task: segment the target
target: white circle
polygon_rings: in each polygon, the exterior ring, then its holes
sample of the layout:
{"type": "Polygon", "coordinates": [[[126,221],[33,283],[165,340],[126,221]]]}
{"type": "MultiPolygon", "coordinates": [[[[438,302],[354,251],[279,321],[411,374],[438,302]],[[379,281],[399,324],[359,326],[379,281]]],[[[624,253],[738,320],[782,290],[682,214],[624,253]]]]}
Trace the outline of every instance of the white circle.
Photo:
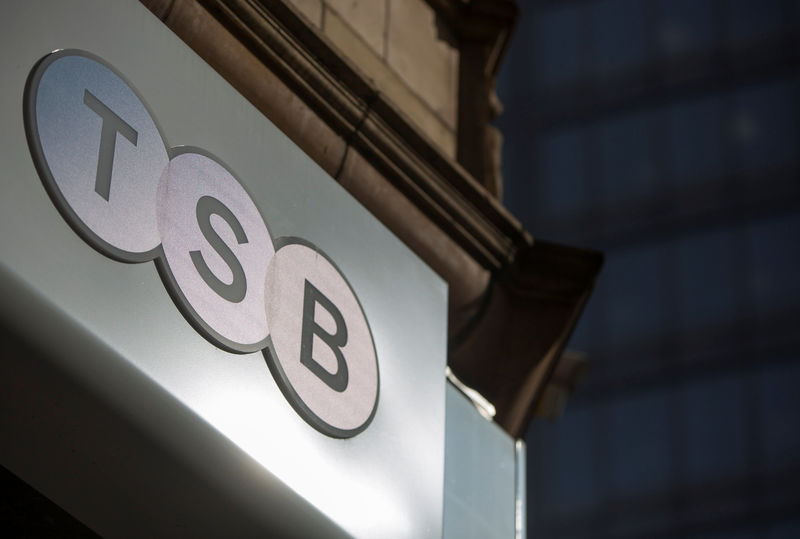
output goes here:
{"type": "MultiPolygon", "coordinates": [[[[290,402],[305,420],[325,434],[338,437],[350,437],[364,429],[372,418],[377,405],[379,382],[377,359],[371,333],[366,318],[354,293],[343,276],[327,257],[314,247],[298,239],[292,239],[293,243],[286,244],[279,248],[267,272],[266,287],[266,310],[271,332],[270,347],[265,354],[278,383],[290,402]],[[346,332],[347,340],[341,350],[348,375],[347,384],[343,391],[337,390],[301,362],[301,343],[304,325],[313,322],[304,318],[304,302],[307,289],[306,280],[340,312],[345,328],[337,328],[334,317],[320,303],[314,302],[313,321],[325,332],[332,335],[341,330],[346,332]]],[[[315,335],[313,342],[313,359],[329,373],[337,373],[337,361],[330,346],[315,335]]]]}
{"type": "Polygon", "coordinates": [[[160,243],[156,214],[157,190],[162,173],[169,160],[165,144],[153,119],[143,102],[121,76],[99,59],[81,51],[62,51],[46,57],[33,73],[32,95],[28,96],[34,135],[39,145],[34,150],[35,159],[43,160],[45,184],[58,203],[60,209],[68,214],[72,223],[88,234],[90,243],[104,253],[124,260],[141,261],[153,258],[149,255],[160,243]],[[101,171],[101,141],[104,130],[106,143],[103,147],[110,177],[101,171]],[[114,125],[124,127],[120,132],[114,125]]]}
{"type": "Polygon", "coordinates": [[[179,306],[201,332],[223,348],[237,352],[250,352],[262,349],[269,331],[264,306],[264,286],[267,269],[275,252],[268,229],[255,203],[233,174],[215,159],[194,149],[182,148],[183,152],[173,157],[164,173],[159,190],[157,213],[169,286],[177,289],[179,306]],[[234,285],[235,271],[203,233],[198,218],[198,203],[204,197],[210,197],[228,209],[246,237],[242,244],[238,240],[232,222],[228,222],[218,213],[209,216],[211,228],[235,257],[234,265],[239,264],[245,278],[245,292],[242,299],[230,300],[216,292],[199,270],[194,253],[198,251],[214,278],[228,285],[234,285]]]}

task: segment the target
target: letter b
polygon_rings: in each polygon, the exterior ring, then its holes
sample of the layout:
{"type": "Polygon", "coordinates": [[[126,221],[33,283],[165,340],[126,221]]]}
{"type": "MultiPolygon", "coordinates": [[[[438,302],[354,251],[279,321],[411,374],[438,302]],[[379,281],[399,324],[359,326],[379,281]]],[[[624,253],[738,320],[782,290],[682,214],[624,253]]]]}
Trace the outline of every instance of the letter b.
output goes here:
{"type": "Polygon", "coordinates": [[[300,358],[301,363],[309,369],[327,385],[337,392],[343,392],[348,387],[348,368],[341,349],[346,345],[348,337],[347,330],[342,314],[336,306],[321,292],[307,280],[305,280],[303,308],[303,315],[300,358]],[[313,338],[315,334],[332,350],[337,362],[337,370],[332,374],[313,358],[313,338]],[[315,308],[317,304],[323,307],[332,317],[336,326],[335,334],[330,334],[315,321],[315,308]]]}

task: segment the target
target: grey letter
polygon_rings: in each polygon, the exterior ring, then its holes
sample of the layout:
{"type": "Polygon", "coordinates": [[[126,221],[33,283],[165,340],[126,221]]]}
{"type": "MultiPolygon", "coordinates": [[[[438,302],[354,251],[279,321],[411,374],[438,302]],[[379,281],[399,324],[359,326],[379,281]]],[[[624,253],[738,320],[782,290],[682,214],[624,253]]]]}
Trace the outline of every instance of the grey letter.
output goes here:
{"type": "Polygon", "coordinates": [[[341,350],[347,343],[348,335],[346,326],[342,315],[338,308],[323,294],[307,280],[305,281],[301,343],[301,362],[327,385],[337,392],[343,392],[347,387],[349,378],[348,369],[341,350]],[[312,357],[313,335],[318,336],[333,352],[337,361],[337,369],[336,373],[330,373],[312,357]],[[336,325],[336,333],[331,335],[316,323],[314,317],[315,307],[318,303],[332,315],[336,325]]]}
{"type": "Polygon", "coordinates": [[[95,191],[106,200],[109,201],[111,179],[116,139],[116,134],[120,133],[136,147],[138,139],[138,133],[127,123],[123,120],[96,97],[86,89],[83,98],[84,104],[102,118],[102,127],[95,187],[95,191]]]}
{"type": "Polygon", "coordinates": [[[200,230],[209,243],[230,268],[233,274],[233,279],[230,284],[226,284],[216,277],[207,265],[200,251],[191,251],[190,255],[197,271],[210,288],[223,298],[233,303],[241,302],[246,294],[246,276],[240,263],[232,251],[219,236],[210,223],[210,216],[214,214],[220,216],[231,227],[239,244],[247,243],[248,240],[240,223],[231,210],[218,200],[210,196],[203,196],[198,201],[196,208],[196,217],[200,230]]]}

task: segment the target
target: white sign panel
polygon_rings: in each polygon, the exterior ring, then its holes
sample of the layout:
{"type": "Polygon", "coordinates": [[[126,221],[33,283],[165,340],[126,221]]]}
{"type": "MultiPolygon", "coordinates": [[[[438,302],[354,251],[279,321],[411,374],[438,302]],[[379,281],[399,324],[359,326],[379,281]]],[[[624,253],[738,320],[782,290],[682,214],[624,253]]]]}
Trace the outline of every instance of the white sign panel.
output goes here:
{"type": "Polygon", "coordinates": [[[138,537],[211,534],[222,525],[236,536],[268,536],[291,529],[303,537],[314,535],[393,538],[441,537],[444,466],[447,288],[440,278],[149,11],[134,0],[8,1],[0,18],[0,111],[5,123],[0,139],[0,332],[35,344],[46,353],[0,364],[0,423],[8,434],[0,439],[0,462],[103,535],[138,537]],[[19,402],[52,396],[56,379],[64,390],[54,405],[42,404],[35,415],[19,402]],[[91,406],[78,395],[91,394],[91,406]]]}
{"type": "Polygon", "coordinates": [[[378,363],[370,329],[355,293],[333,263],[315,246],[304,240],[284,240],[278,255],[261,213],[244,186],[220,160],[205,150],[189,147],[167,147],[147,106],[128,81],[97,56],[82,50],[63,50],[47,55],[32,70],[25,94],[25,119],[30,149],[45,187],[67,222],[92,246],[112,258],[131,263],[154,260],[171,296],[191,324],[215,345],[232,352],[244,353],[265,349],[265,359],[289,402],[308,423],[329,436],[345,438],[361,432],[373,417],[378,401],[378,363]]]}

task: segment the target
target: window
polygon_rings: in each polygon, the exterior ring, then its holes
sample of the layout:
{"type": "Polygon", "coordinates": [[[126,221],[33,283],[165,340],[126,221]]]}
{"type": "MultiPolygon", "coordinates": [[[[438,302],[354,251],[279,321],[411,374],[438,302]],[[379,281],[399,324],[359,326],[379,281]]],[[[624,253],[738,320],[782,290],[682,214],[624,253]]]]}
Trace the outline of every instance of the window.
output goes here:
{"type": "Polygon", "coordinates": [[[591,39],[589,68],[597,75],[607,75],[618,71],[635,67],[644,62],[646,48],[646,33],[644,21],[644,2],[637,0],[600,0],[586,4],[587,21],[591,21],[590,35],[591,39]]]}
{"type": "Polygon", "coordinates": [[[584,153],[582,143],[583,131],[574,129],[567,129],[542,136],[537,155],[539,170],[537,185],[539,196],[536,206],[541,215],[561,215],[581,209],[587,200],[585,176],[584,153]]]}
{"type": "Polygon", "coordinates": [[[752,267],[751,284],[757,312],[763,317],[778,313],[783,309],[792,308],[800,311],[800,276],[797,271],[800,266],[800,247],[797,242],[800,237],[800,213],[796,213],[784,216],[778,216],[750,225],[747,230],[746,235],[752,267]]]}
{"type": "Polygon", "coordinates": [[[579,4],[572,4],[540,12],[533,31],[538,38],[535,46],[532,51],[535,56],[537,86],[552,86],[570,82],[583,73],[584,69],[581,46],[583,31],[581,27],[581,9],[584,7],[579,4]]]}
{"type": "Polygon", "coordinates": [[[683,389],[683,396],[686,412],[685,416],[686,440],[684,451],[689,482],[703,483],[718,477],[743,475],[746,471],[748,455],[748,435],[745,408],[752,406],[746,395],[746,385],[749,381],[748,373],[735,372],[710,379],[696,380],[683,389]]]}
{"type": "Polygon", "coordinates": [[[728,41],[735,42],[755,38],[776,30],[780,27],[783,19],[782,0],[727,0],[723,5],[727,7],[726,17],[728,41]]]}
{"type": "Polygon", "coordinates": [[[734,232],[729,230],[717,230],[689,237],[676,243],[674,253],[676,259],[678,282],[679,315],[684,330],[691,331],[696,328],[713,324],[730,322],[739,315],[740,304],[736,293],[739,288],[735,273],[736,265],[742,262],[736,258],[737,251],[741,246],[735,242],[734,232]]]}
{"type": "Polygon", "coordinates": [[[593,144],[601,150],[599,177],[602,202],[606,205],[612,205],[626,200],[630,200],[653,193],[657,186],[656,166],[651,151],[652,113],[642,112],[613,118],[596,125],[593,144]]]}
{"type": "Polygon", "coordinates": [[[609,253],[603,275],[604,285],[610,292],[610,300],[606,303],[605,316],[605,331],[609,346],[613,349],[627,342],[640,340],[657,335],[665,329],[661,282],[660,245],[649,245],[643,248],[609,253]]]}
{"type": "Polygon", "coordinates": [[[708,0],[662,0],[656,4],[655,11],[656,26],[655,31],[656,45],[659,55],[670,56],[677,54],[710,49],[718,38],[712,3],[708,0]]]}
{"type": "Polygon", "coordinates": [[[792,362],[785,362],[774,364],[761,372],[758,379],[760,383],[761,407],[762,448],[765,466],[780,469],[786,466],[795,466],[800,464],[800,429],[797,428],[800,420],[800,363],[796,360],[792,362]]]}
{"type": "Polygon", "coordinates": [[[610,473],[615,496],[624,498],[663,488],[669,484],[670,475],[669,464],[671,460],[668,428],[669,422],[669,414],[667,394],[662,390],[622,398],[607,405],[610,422],[610,427],[604,442],[610,446],[610,473]]]}
{"type": "Polygon", "coordinates": [[[702,181],[708,181],[720,176],[726,171],[724,135],[724,114],[723,97],[714,96],[706,99],[679,102],[666,109],[667,145],[667,162],[669,181],[672,186],[681,186],[702,181]]]}

